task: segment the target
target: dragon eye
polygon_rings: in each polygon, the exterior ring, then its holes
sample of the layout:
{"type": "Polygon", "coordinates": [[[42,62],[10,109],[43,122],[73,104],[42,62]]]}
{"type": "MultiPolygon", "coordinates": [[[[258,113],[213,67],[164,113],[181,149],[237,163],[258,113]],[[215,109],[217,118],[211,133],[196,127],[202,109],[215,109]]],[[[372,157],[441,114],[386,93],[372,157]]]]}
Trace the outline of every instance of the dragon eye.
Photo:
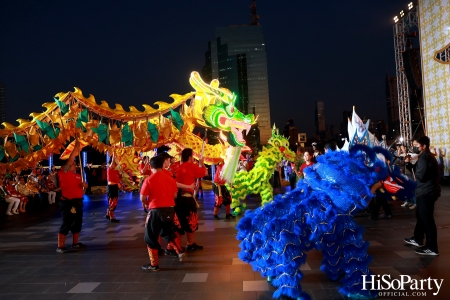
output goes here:
{"type": "Polygon", "coordinates": [[[226,107],[226,111],[231,115],[234,113],[235,109],[235,107],[231,104],[227,106],[226,107]]]}

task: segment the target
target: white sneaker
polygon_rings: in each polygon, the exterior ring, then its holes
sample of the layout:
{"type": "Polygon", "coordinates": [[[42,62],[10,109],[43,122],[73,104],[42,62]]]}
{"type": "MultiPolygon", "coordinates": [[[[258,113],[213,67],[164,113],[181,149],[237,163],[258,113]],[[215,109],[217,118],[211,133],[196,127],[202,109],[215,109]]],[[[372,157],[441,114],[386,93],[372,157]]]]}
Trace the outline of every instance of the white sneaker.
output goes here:
{"type": "Polygon", "coordinates": [[[416,204],[414,204],[410,206],[409,209],[415,209],[416,208],[416,204]]]}
{"type": "Polygon", "coordinates": [[[19,212],[16,208],[16,210],[12,211],[13,214],[19,214],[19,212]]]}
{"type": "Polygon", "coordinates": [[[400,206],[404,207],[408,206],[408,202],[405,202],[400,206]]]}
{"type": "Polygon", "coordinates": [[[8,211],[7,213],[6,211],[6,215],[8,215],[12,216],[14,214],[8,211]]]}

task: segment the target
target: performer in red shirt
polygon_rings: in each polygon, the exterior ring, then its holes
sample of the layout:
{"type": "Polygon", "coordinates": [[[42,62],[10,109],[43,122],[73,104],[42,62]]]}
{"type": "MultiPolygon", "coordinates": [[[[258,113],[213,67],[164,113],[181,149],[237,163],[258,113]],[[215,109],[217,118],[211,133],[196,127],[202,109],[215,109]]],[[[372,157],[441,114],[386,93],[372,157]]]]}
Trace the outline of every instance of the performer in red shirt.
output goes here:
{"type": "Polygon", "coordinates": [[[150,259],[150,264],[142,266],[143,270],[159,271],[158,258],[158,253],[161,248],[159,237],[163,237],[175,252],[181,262],[184,259],[185,255],[175,235],[175,227],[174,222],[178,222],[174,210],[175,200],[178,190],[176,181],[171,177],[169,172],[163,169],[165,158],[160,155],[154,157],[149,161],[152,168],[152,174],[145,180],[141,189],[140,196],[141,202],[148,205],[149,211],[146,222],[144,238],[150,259]]]}
{"type": "Polygon", "coordinates": [[[223,161],[217,165],[215,175],[213,181],[213,191],[215,196],[215,200],[214,211],[213,219],[220,220],[218,215],[220,206],[224,205],[226,210],[226,219],[235,219],[236,217],[231,214],[231,209],[230,207],[232,200],[231,196],[226,186],[225,187],[226,182],[221,176],[221,171],[223,167],[223,161]]]}
{"type": "MultiPolygon", "coordinates": [[[[142,185],[145,179],[152,174],[151,167],[149,163],[149,161],[150,161],[148,156],[144,156],[142,160],[139,164],[139,171],[141,176],[140,179],[139,187],[141,190],[142,186],[142,185]]],[[[143,212],[148,213],[147,208],[144,203],[142,203],[143,212]]]]}
{"type": "Polygon", "coordinates": [[[119,185],[121,178],[121,176],[118,170],[116,170],[117,166],[118,166],[115,160],[115,155],[113,154],[110,164],[107,170],[107,183],[108,207],[105,218],[109,220],[112,223],[117,223],[121,221],[115,218],[114,212],[116,208],[118,203],[119,185]]]}
{"type": "Polygon", "coordinates": [[[142,177],[141,178],[141,187],[142,185],[142,184],[145,179],[146,178],[152,174],[151,167],[149,163],[149,158],[148,156],[144,156],[142,160],[139,164],[139,171],[142,177]]]}
{"type": "MultiPolygon", "coordinates": [[[[181,188],[179,194],[175,201],[176,204],[175,211],[180,222],[181,228],[180,234],[186,233],[187,241],[187,245],[186,250],[189,251],[202,250],[204,246],[197,245],[194,241],[194,234],[198,229],[198,222],[197,203],[193,196],[194,190],[190,188],[181,188]]],[[[185,148],[181,154],[182,158],[182,162],[177,172],[176,178],[176,182],[188,185],[194,184],[197,178],[202,178],[207,175],[207,170],[203,162],[203,158],[199,159],[199,164],[194,164],[193,150],[189,148],[185,148]]]]}
{"type": "Polygon", "coordinates": [[[86,246],[78,241],[82,225],[82,219],[83,215],[82,208],[83,195],[84,193],[83,188],[87,188],[88,184],[82,181],[81,175],[76,172],[76,165],[74,160],[80,148],[79,142],[77,141],[71,154],[65,166],[64,165],[58,173],[61,191],[61,199],[60,208],[63,222],[58,233],[58,246],[55,252],[62,253],[69,251],[65,246],[66,235],[71,231],[73,236],[72,249],[80,249],[86,246]]]}
{"type": "Polygon", "coordinates": [[[180,166],[180,161],[175,161],[175,157],[172,157],[172,155],[170,161],[170,165],[168,169],[168,170],[171,174],[173,178],[176,178],[176,174],[180,166]]]}

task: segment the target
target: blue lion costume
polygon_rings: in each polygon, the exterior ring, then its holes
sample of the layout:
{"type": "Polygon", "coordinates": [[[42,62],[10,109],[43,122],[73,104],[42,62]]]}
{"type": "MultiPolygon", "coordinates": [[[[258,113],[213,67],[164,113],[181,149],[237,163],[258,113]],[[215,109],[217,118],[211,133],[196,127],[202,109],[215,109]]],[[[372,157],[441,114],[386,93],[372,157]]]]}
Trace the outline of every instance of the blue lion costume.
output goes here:
{"type": "Polygon", "coordinates": [[[294,190],[284,195],[279,195],[271,202],[262,207],[247,212],[237,225],[238,232],[237,239],[241,241],[239,257],[268,279],[276,289],[273,296],[280,299],[310,299],[309,295],[303,292],[300,282],[304,276],[299,268],[306,260],[306,252],[314,248],[323,252],[321,269],[332,280],[340,280],[342,286],[339,291],[342,295],[354,298],[368,299],[377,297],[377,291],[372,291],[363,287],[362,275],[374,274],[368,269],[372,258],[366,253],[370,243],[363,240],[363,228],[357,225],[353,218],[355,213],[365,208],[373,196],[370,188],[373,184],[386,179],[388,175],[401,185],[401,197],[410,197],[415,183],[410,181],[397,170],[391,170],[385,160],[391,160],[390,153],[383,148],[371,148],[361,145],[355,145],[349,151],[330,152],[317,158],[317,163],[305,170],[305,179],[299,182],[294,190]],[[386,159],[379,159],[380,154],[386,159]]]}

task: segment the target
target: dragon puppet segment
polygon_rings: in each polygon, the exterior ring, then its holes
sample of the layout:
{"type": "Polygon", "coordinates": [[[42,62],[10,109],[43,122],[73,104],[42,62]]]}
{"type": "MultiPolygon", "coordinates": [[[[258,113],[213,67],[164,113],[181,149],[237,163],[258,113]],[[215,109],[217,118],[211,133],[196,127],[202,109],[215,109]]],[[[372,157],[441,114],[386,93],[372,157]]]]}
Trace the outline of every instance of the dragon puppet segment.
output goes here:
{"type": "Polygon", "coordinates": [[[244,170],[239,172],[235,176],[234,181],[231,188],[232,206],[234,208],[241,206],[240,201],[244,199],[249,194],[260,194],[262,199],[262,206],[273,199],[273,189],[269,181],[273,174],[277,165],[284,159],[293,162],[295,158],[295,153],[289,149],[289,141],[283,136],[278,134],[278,129],[274,127],[272,131],[272,136],[269,140],[267,145],[263,148],[258,157],[252,170],[248,172],[244,170]]]}
{"type": "Polygon", "coordinates": [[[195,119],[197,125],[217,131],[224,132],[227,137],[226,140],[232,147],[241,147],[245,146],[245,142],[243,134],[243,130],[249,131],[252,125],[256,123],[256,117],[252,114],[245,115],[235,107],[236,95],[230,92],[228,89],[219,87],[219,81],[216,79],[212,80],[210,84],[206,84],[201,78],[198,72],[191,72],[190,84],[196,91],[190,107],[185,107],[185,111],[195,119]]]}
{"type": "Polygon", "coordinates": [[[205,145],[205,155],[213,155],[206,160],[215,164],[222,159],[226,148],[230,145],[239,148],[246,144],[241,131],[250,129],[257,119],[252,115],[244,115],[235,108],[234,103],[236,97],[229,90],[219,87],[219,81],[213,80],[210,85],[205,83],[197,72],[192,72],[190,82],[195,90],[184,95],[172,94],[173,102],[169,103],[159,101],[155,102],[158,108],[143,104],[144,111],[140,111],[131,105],[128,112],[118,103],[113,110],[105,100],[98,104],[92,94],[86,99],[78,87],[74,92],[59,93],[55,95],[55,102],[42,104],[46,111],[39,113],[30,113],[34,120],[19,119],[19,126],[3,123],[4,127],[0,132],[5,147],[1,147],[0,152],[6,156],[7,163],[0,163],[0,170],[18,170],[34,166],[40,161],[64,149],[67,142],[75,138],[86,141],[101,152],[109,151],[123,147],[139,152],[175,142],[182,148],[193,148],[195,152],[201,153],[201,144],[192,132],[195,126],[199,126],[223,133],[229,137],[221,146],[205,145]],[[173,110],[181,106],[180,114],[173,110]],[[170,117],[163,116],[170,111],[170,117]]]}

